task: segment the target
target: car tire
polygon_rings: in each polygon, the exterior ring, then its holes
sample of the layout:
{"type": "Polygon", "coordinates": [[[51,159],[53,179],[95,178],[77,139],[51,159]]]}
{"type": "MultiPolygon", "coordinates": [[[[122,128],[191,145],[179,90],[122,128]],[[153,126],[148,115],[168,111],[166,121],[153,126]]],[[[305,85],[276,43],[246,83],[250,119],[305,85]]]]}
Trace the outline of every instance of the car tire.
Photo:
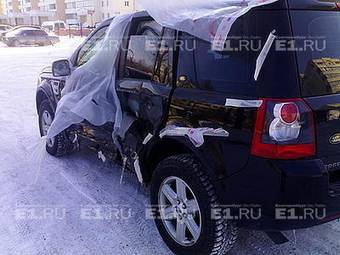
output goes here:
{"type": "MultiPolygon", "coordinates": [[[[64,131],[52,139],[47,139],[46,144],[46,151],[51,155],[57,157],[61,157],[66,155],[73,151],[76,145],[72,143],[69,138],[66,131],[64,131]]],[[[49,100],[45,99],[40,103],[39,108],[39,127],[40,133],[42,137],[47,135],[48,129],[52,122],[54,118],[54,111],[50,105],[49,100]]]]}
{"type": "Polygon", "coordinates": [[[17,40],[13,40],[10,44],[11,47],[20,47],[20,42],[17,40]]]}
{"type": "Polygon", "coordinates": [[[238,233],[238,229],[234,222],[228,221],[222,218],[212,217],[212,210],[218,209],[222,209],[213,184],[204,170],[200,162],[192,154],[182,154],[167,158],[160,163],[154,173],[152,178],[151,189],[151,203],[154,207],[156,213],[155,222],[159,232],[164,241],[171,250],[176,254],[190,255],[207,254],[212,254],[221,255],[227,253],[234,245],[236,241],[238,233]],[[187,198],[181,201],[183,197],[187,198]],[[181,207],[186,209],[178,209],[181,207]],[[183,223],[185,227],[183,231],[183,223]]]}

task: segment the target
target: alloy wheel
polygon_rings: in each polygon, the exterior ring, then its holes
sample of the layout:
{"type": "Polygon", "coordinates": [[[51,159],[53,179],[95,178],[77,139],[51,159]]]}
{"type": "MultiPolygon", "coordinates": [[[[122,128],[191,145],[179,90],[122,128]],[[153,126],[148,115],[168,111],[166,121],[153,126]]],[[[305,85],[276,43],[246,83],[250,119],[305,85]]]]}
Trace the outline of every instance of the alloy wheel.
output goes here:
{"type": "Polygon", "coordinates": [[[163,225],[171,237],[178,243],[183,246],[192,246],[197,242],[201,234],[202,226],[202,222],[201,213],[198,202],[195,195],[192,190],[186,182],[180,178],[172,176],[165,179],[160,187],[158,197],[160,209],[160,214],[163,225]]]}
{"type": "MultiPolygon", "coordinates": [[[[52,123],[53,119],[50,113],[46,110],[45,109],[42,113],[41,120],[41,126],[43,135],[46,136],[50,127],[52,123]]],[[[54,143],[54,138],[50,138],[52,139],[47,139],[47,144],[49,147],[53,147],[54,143]]]]}

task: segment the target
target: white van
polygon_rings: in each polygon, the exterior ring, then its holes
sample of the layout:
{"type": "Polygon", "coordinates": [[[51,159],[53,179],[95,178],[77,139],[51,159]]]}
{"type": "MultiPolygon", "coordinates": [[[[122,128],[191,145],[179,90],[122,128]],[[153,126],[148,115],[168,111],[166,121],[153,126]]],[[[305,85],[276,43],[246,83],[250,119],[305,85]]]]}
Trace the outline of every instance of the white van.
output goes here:
{"type": "Polygon", "coordinates": [[[60,20],[56,21],[47,21],[42,23],[42,28],[47,32],[54,32],[56,33],[60,31],[61,30],[66,30],[67,28],[67,26],[65,22],[60,20]]]}

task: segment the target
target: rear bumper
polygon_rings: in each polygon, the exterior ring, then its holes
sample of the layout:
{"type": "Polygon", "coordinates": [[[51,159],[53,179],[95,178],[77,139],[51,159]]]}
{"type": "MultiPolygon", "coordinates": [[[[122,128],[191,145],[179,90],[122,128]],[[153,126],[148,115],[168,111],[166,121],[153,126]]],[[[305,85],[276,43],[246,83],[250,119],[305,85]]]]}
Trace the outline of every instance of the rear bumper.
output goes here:
{"type": "Polygon", "coordinates": [[[281,231],[297,229],[307,228],[327,223],[340,218],[340,211],[339,206],[340,202],[340,198],[332,199],[328,201],[324,204],[306,204],[284,205],[278,205],[273,213],[274,214],[262,214],[261,220],[247,220],[239,222],[240,226],[245,228],[258,230],[269,231],[281,231]]]}
{"type": "Polygon", "coordinates": [[[322,224],[340,218],[340,194],[332,195],[330,191],[332,186],[337,185],[336,183],[330,183],[329,173],[322,161],[317,159],[309,160],[302,160],[282,161],[261,159],[254,157],[250,157],[247,165],[243,170],[219,183],[219,192],[223,192],[223,203],[226,208],[230,205],[238,205],[238,208],[231,208],[232,215],[231,219],[237,220],[241,226],[252,229],[271,231],[286,230],[304,228],[322,224]],[[243,211],[243,215],[240,211],[241,207],[243,211]]]}

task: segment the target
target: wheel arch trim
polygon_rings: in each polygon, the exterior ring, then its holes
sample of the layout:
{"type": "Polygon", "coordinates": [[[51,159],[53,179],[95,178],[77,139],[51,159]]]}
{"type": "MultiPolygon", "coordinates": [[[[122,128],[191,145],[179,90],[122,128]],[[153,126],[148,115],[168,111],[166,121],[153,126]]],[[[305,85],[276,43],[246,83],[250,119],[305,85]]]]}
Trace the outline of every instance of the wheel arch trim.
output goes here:
{"type": "Polygon", "coordinates": [[[56,108],[57,103],[56,103],[54,98],[52,89],[51,89],[50,85],[47,81],[43,81],[41,85],[38,88],[36,94],[36,106],[38,114],[39,112],[39,106],[44,99],[50,100],[49,101],[50,105],[55,112],[56,108]]]}
{"type": "Polygon", "coordinates": [[[205,168],[207,172],[213,179],[217,178],[217,172],[216,170],[218,167],[213,160],[210,159],[208,152],[208,148],[204,146],[204,145],[198,148],[193,145],[190,141],[188,137],[165,137],[161,139],[160,138],[154,141],[147,144],[148,147],[145,151],[142,156],[141,168],[144,182],[148,183],[151,181],[152,175],[158,164],[163,160],[168,157],[181,154],[193,154],[201,163],[205,168]]]}

